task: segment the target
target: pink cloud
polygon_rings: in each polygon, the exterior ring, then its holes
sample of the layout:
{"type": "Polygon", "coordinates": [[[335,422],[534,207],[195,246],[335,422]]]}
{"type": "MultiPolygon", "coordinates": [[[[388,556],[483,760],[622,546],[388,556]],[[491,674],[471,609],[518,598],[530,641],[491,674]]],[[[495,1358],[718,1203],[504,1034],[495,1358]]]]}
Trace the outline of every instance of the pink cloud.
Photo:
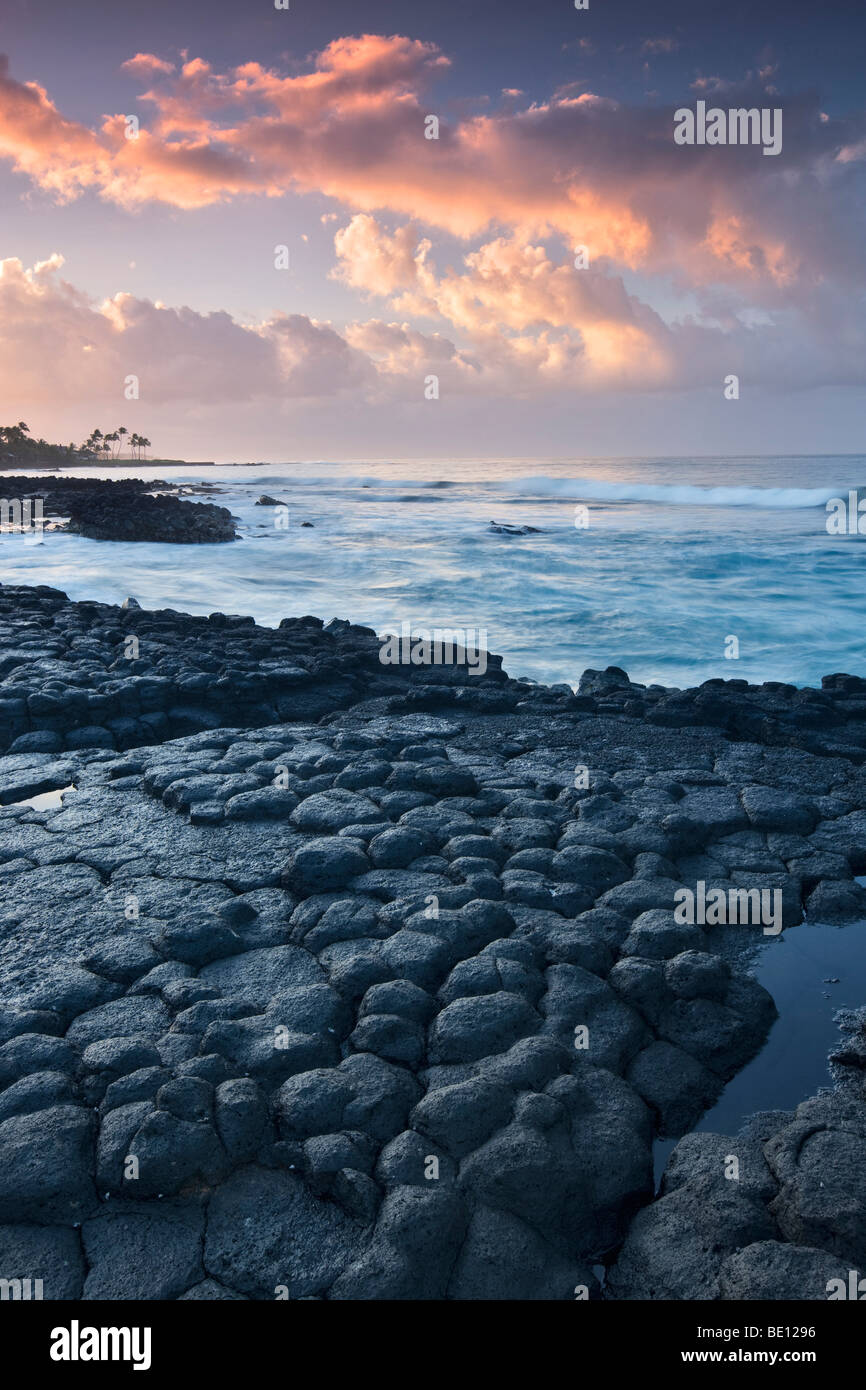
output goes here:
{"type": "MultiPolygon", "coordinates": [[[[672,144],[672,110],[628,108],[594,92],[563,90],[548,101],[515,107],[512,95],[499,111],[451,116],[431,95],[431,84],[450,62],[434,45],[400,36],[365,35],[336,40],[313,60],[310,70],[286,76],[252,61],[221,74],[199,57],[186,60],[179,71],[157,55],[137,54],[126,67],[152,83],[140,99],[152,112],[136,140],[126,140],[122,116],[107,116],[97,131],[64,118],[42,88],[0,74],[0,155],[53,195],[69,199],[89,190],[128,207],[157,201],[188,210],[251,194],[276,198],[290,191],[325,193],[356,213],[388,210],[469,239],[504,227],[530,239],[552,233],[629,268],[670,274],[683,284],[751,282],[772,294],[779,286],[772,264],[802,265],[815,249],[811,228],[819,218],[840,224],[846,270],[866,271],[863,253],[851,255],[851,233],[839,222],[840,180],[857,162],[846,151],[858,150],[864,136],[863,121],[823,121],[812,97],[785,103],[785,151],[773,171],[750,150],[680,149],[672,144]],[[712,229],[731,220],[750,227],[750,239],[765,255],[732,257],[712,229]],[[440,116],[440,139],[424,139],[425,117],[440,116]]],[[[824,246],[824,274],[832,275],[837,247],[824,246]]],[[[732,90],[731,101],[755,95],[732,90]]],[[[708,89],[721,79],[698,79],[708,89]]]]}
{"type": "MultiPolygon", "coordinates": [[[[741,320],[738,306],[718,298],[706,306],[706,316],[669,324],[625,290],[618,278],[553,263],[544,249],[497,239],[465,257],[463,270],[438,274],[426,256],[415,258],[416,286],[392,290],[389,309],[399,317],[375,317],[340,328],[294,313],[275,313],[262,323],[242,323],[224,311],[201,313],[184,306],[166,306],[122,291],[97,304],[61,277],[62,257],[56,255],[28,270],[16,258],[0,262],[0,382],[6,400],[54,408],[86,402],[121,402],[129,374],[139,378],[141,412],[164,405],[183,410],[258,401],[270,407],[315,400],[344,401],[348,407],[422,401],[425,377],[435,373],[443,396],[536,400],[545,397],[720,385],[727,372],[741,372],[750,389],[762,386],[808,389],[830,382],[866,383],[866,344],[861,320],[843,296],[829,294],[821,300],[812,337],[804,344],[785,315],[759,322],[741,320]],[[400,315],[406,301],[420,294],[443,322],[442,330],[424,331],[400,315]]],[[[375,268],[369,253],[377,232],[362,223],[362,265],[375,268]]]]}
{"type": "Polygon", "coordinates": [[[24,400],[123,399],[124,380],[131,374],[139,377],[141,400],[149,403],[321,397],[368,385],[376,378],[374,368],[331,327],[298,314],[277,314],[264,325],[243,325],[223,311],[202,314],[185,307],[169,307],[122,292],[98,305],[60,277],[63,257],[56,255],[28,270],[15,258],[0,261],[0,377],[5,397],[24,400]]]}
{"type": "Polygon", "coordinates": [[[152,77],[159,73],[168,74],[176,71],[176,65],[149,53],[137,53],[134,57],[125,61],[121,66],[122,70],[136,77],[152,77]]]}
{"type": "Polygon", "coordinates": [[[386,295],[400,289],[408,289],[417,286],[423,261],[431,248],[430,240],[420,239],[416,228],[411,223],[398,228],[392,236],[369,214],[357,214],[346,227],[335,233],[335,245],[338,261],[333,277],[365,294],[386,295]]]}

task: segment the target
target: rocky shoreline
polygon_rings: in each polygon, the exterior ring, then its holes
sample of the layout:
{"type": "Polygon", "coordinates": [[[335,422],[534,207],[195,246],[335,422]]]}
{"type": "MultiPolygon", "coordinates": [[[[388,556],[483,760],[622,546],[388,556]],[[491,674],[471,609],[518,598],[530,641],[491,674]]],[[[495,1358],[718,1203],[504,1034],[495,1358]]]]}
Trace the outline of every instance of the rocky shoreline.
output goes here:
{"type": "Polygon", "coordinates": [[[46,1299],[328,1299],[820,1298],[842,1265],[866,1270],[865,1031],[853,1018],[835,1063],[837,1087],[787,1114],[758,1115],[741,1137],[687,1133],[733,1075],[761,1048],[776,1010],[747,967],[762,928],[689,925],[673,917],[681,887],[780,891],[784,923],[866,921],[866,700],[866,680],[831,674],[818,691],[729,680],[679,692],[635,684],[618,668],[585,673],[578,692],[509,679],[493,654],[483,676],[460,667],[383,666],[370,629],[302,616],[265,630],[248,618],[72,603],[56,589],[0,587],[0,1007],[0,1277],[43,1277],[46,1299]],[[654,1201],[651,1144],[658,1135],[681,1138],[654,1201]]]}
{"type": "MultiPolygon", "coordinates": [[[[158,480],[148,482],[135,478],[112,480],[61,476],[33,477],[12,475],[0,479],[5,502],[30,500],[31,509],[25,523],[25,529],[32,527],[33,504],[39,498],[44,517],[57,519],[55,529],[97,540],[191,544],[215,544],[237,540],[233,517],[228,509],[209,502],[192,502],[181,494],[202,490],[158,480]]],[[[10,525],[5,515],[1,522],[10,525]]]]}

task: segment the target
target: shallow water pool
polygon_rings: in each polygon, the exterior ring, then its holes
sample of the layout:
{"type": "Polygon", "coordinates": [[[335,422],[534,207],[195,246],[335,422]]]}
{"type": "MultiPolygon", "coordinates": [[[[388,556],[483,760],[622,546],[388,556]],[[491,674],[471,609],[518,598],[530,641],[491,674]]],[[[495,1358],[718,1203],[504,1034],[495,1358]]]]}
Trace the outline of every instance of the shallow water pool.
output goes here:
{"type": "MultiPolygon", "coordinates": [[[[793,1109],[823,1086],[831,1085],[826,1055],[841,1041],[834,1017],[841,1008],[857,1008],[866,1003],[866,922],[840,926],[803,923],[785,930],[779,937],[767,940],[753,974],[773,997],[779,1014],[762,1049],[728,1084],[717,1103],[705,1114],[692,1131],[735,1135],[749,1116],[760,1110],[793,1109]]],[[[677,1140],[658,1140],[653,1149],[657,1185],[677,1140]]]]}

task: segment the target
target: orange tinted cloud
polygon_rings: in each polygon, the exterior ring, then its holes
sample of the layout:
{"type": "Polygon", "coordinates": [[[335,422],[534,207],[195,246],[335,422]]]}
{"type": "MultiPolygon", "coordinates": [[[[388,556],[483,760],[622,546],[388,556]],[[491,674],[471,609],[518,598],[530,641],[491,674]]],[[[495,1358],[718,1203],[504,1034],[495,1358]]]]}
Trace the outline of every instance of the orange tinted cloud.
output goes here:
{"type": "Polygon", "coordinates": [[[827,302],[824,330],[804,343],[791,330],[791,321],[742,324],[733,315],[725,328],[689,320],[670,326],[613,282],[586,286],[572,300],[557,267],[536,247],[527,258],[509,243],[493,242],[466,261],[465,272],[439,276],[425,258],[422,263],[434,307],[438,296],[454,317],[440,329],[424,331],[406,320],[377,317],[338,328],[300,314],[275,313],[263,323],[245,324],[223,311],[207,313],[153,302],[122,291],[98,304],[62,278],[59,254],[27,270],[17,258],[0,262],[0,379],[4,399],[56,408],[86,401],[120,401],[128,374],[139,377],[142,404],[149,408],[181,402],[207,408],[231,402],[347,401],[349,410],[365,404],[422,401],[426,375],[438,375],[442,395],[511,399],[713,385],[718,388],[726,372],[742,370],[751,385],[811,388],[829,381],[866,382],[866,349],[862,328],[841,301],[827,302]],[[556,322],[536,323],[539,313],[556,322]]]}
{"type": "Polygon", "coordinates": [[[162,305],[121,292],[99,305],[61,278],[62,256],[56,255],[28,270],[15,257],[0,261],[0,381],[9,400],[67,402],[83,399],[121,399],[126,375],[138,375],[142,399],[154,403],[186,400],[209,404],[229,400],[300,398],[337,395],[343,390],[364,387],[376,378],[372,365],[329,325],[315,322],[304,316],[279,314],[263,325],[247,326],[221,311],[203,314],[188,308],[162,305]]]}
{"type": "Polygon", "coordinates": [[[110,154],[98,136],[80,124],[64,119],[53,105],[44,89],[35,83],[18,83],[8,76],[8,58],[0,54],[0,156],[12,161],[15,168],[61,199],[75,197],[88,187],[102,188],[110,177],[110,154]]]}
{"type": "Polygon", "coordinates": [[[137,77],[151,77],[159,73],[167,74],[176,71],[176,65],[152,54],[138,53],[121,65],[123,71],[137,77]]]}
{"type": "MultiPolygon", "coordinates": [[[[520,371],[536,370],[543,382],[576,385],[578,365],[582,384],[599,390],[627,379],[635,386],[662,385],[675,380],[676,363],[669,330],[657,314],[625,291],[621,278],[586,269],[577,271],[570,261],[553,262],[544,246],[528,244],[517,238],[496,238],[463,257],[463,269],[438,275],[430,257],[431,246],[405,225],[393,237],[368,214],[358,214],[335,238],[339,278],[366,293],[388,298],[399,313],[440,317],[468,338],[479,361],[520,371]]],[[[369,348],[368,325],[359,331],[369,348]]]]}
{"type": "Polygon", "coordinates": [[[325,193],[354,211],[391,210],[466,239],[506,227],[530,239],[552,233],[629,268],[670,273],[685,282],[752,280],[778,286],[778,265],[795,263],[800,223],[833,201],[832,181],[855,166],[838,160],[839,149],[857,149],[858,126],[822,121],[808,103],[786,110],[785,152],[778,172],[756,169],[752,150],[686,150],[673,146],[670,110],[628,108],[597,94],[563,89],[547,102],[517,106],[512,91],[499,111],[451,117],[432,89],[450,62],[434,45],[402,36],[365,35],[337,39],[315,57],[308,70],[287,76],[252,61],[222,73],[197,56],[177,66],[158,55],[138,53],[124,67],[147,85],[137,99],[142,115],[139,139],[126,140],[123,116],[110,114],[96,130],[64,118],[41,87],[0,74],[0,155],[53,195],[68,199],[89,190],[129,208],[152,201],[192,209],[247,195],[278,197],[289,191],[325,193]],[[725,220],[744,216],[765,230],[768,255],[744,258],[711,229],[725,220]],[[425,140],[425,118],[439,115],[439,140],[425,140]]]}

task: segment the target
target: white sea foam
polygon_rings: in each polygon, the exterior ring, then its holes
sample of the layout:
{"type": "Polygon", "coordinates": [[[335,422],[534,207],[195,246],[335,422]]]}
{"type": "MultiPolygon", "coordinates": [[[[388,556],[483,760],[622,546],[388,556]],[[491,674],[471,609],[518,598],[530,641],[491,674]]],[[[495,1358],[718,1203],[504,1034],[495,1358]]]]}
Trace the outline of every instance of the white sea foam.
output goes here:
{"type": "Polygon", "coordinates": [[[806,508],[824,506],[831,497],[848,494],[844,487],[805,488],[730,486],[704,487],[679,484],[673,485],[630,482],[619,484],[605,480],[582,478],[559,478],[541,474],[508,480],[501,485],[507,491],[526,497],[558,498],[604,502],[646,502],[677,506],[745,507],[772,508],[806,508]]]}
{"type": "MultiPolygon", "coordinates": [[[[21,535],[0,535],[0,583],[51,584],[78,599],[120,602],[130,593],[145,607],[250,614],[267,626],[301,613],[348,618],[378,630],[407,621],[424,628],[484,628],[510,674],[575,684],[585,667],[623,666],[635,679],[682,686],[718,676],[816,683],[827,671],[862,673],[866,602],[862,577],[865,537],[828,535],[824,503],[865,477],[866,457],[803,458],[602,461],[537,459],[476,463],[457,460],[389,463],[229,465],[171,473],[174,481],[215,483],[212,499],[239,517],[240,544],[205,546],[96,541],[47,529],[38,548],[21,535]],[[271,509],[255,505],[262,492],[289,503],[290,525],[278,530],[271,509]],[[491,530],[490,520],[535,528],[522,536],[491,530]],[[583,502],[589,514],[588,527],[575,527],[575,505],[583,502]],[[739,639],[739,660],[725,657],[728,634],[739,639]]],[[[92,469],[90,475],[128,476],[129,470],[92,469]]],[[[154,479],[161,471],[153,466],[133,470],[154,479]]]]}

